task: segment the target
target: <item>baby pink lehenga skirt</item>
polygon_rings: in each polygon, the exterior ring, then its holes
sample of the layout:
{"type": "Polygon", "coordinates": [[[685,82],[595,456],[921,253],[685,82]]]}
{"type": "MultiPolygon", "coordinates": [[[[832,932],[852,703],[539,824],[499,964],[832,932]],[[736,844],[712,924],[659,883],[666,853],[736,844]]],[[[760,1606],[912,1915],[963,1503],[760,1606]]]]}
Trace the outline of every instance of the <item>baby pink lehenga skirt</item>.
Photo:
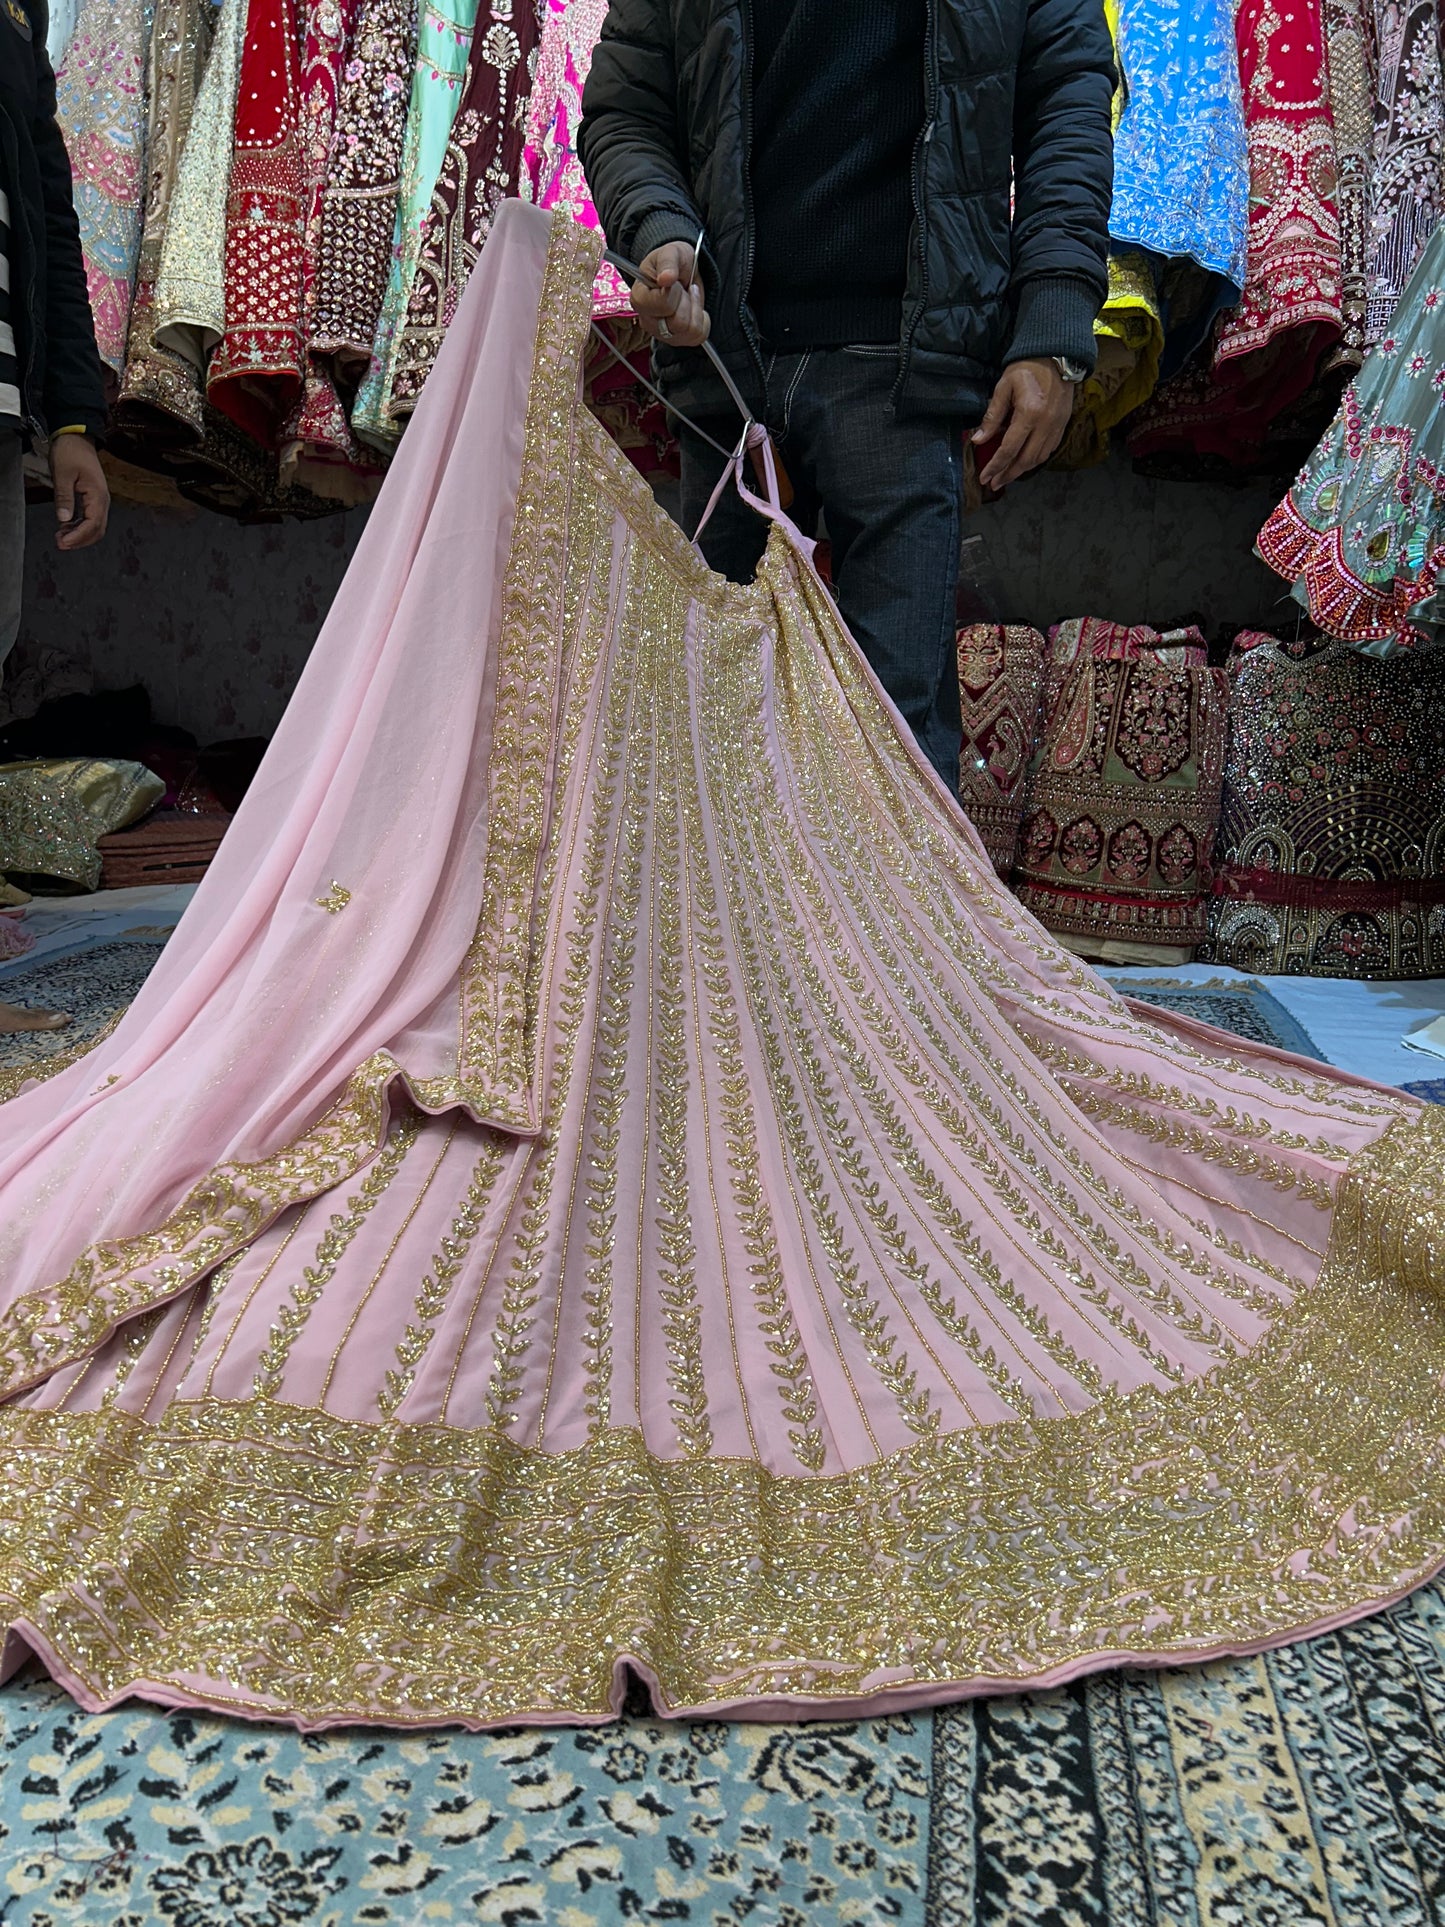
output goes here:
{"type": "Polygon", "coordinates": [[[615,1714],[631,1668],[667,1712],[774,1716],[884,1709],[1062,1680],[1117,1662],[1172,1663],[1265,1647],[1379,1608],[1445,1564],[1445,1130],[1409,1099],[1123,1002],[1020,909],[884,698],[786,525],[748,587],[712,576],[578,401],[598,239],[514,202],[499,222],[274,748],[179,931],[122,1024],[84,1059],[0,1106],[0,1619],[90,1708],[132,1695],[302,1723],[588,1721],[615,1714]]]}

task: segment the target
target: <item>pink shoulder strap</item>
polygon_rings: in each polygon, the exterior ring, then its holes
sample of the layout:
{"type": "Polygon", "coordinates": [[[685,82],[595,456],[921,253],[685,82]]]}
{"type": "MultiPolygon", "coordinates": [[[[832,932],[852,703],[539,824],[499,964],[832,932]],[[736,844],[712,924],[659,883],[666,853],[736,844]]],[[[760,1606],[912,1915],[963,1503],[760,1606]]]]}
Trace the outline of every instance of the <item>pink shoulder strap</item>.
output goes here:
{"type": "Polygon", "coordinates": [[[758,513],[779,524],[811,566],[817,543],[804,534],[784,511],[781,504],[773,446],[767,430],[758,422],[750,422],[745,429],[728,463],[722,471],[692,538],[693,546],[697,547],[729,481],[733,482],[743,500],[758,513]],[[760,449],[767,483],[767,499],[757,496],[745,483],[744,455],[753,448],[760,449]]]}

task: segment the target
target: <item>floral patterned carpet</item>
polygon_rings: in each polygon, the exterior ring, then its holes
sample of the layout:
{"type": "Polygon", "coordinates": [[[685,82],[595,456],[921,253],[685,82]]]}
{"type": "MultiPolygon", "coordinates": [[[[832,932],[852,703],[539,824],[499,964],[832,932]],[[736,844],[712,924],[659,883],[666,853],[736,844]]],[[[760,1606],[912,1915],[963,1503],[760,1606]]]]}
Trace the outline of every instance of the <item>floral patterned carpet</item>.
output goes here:
{"type": "Polygon", "coordinates": [[[1184,982],[1171,978],[1154,979],[1133,977],[1111,980],[1122,994],[1234,1033],[1247,1039],[1318,1060],[1324,1057],[1307,1031],[1259,979],[1213,979],[1202,982],[1184,982]]]}
{"type": "Polygon", "coordinates": [[[1108,1674],[1064,1691],[975,1703],[920,1717],[808,1725],[668,1724],[636,1712],[613,1727],[458,1735],[351,1731],[314,1735],[137,1705],[88,1716],[33,1667],[0,1690],[0,1922],[29,1927],[419,1927],[425,1922],[588,1927],[658,1922],[742,1927],[1419,1927],[1445,1922],[1445,1590],[1436,1585],[1363,1625],[1259,1659],[1170,1672],[1108,1674]]]}
{"type": "MultiPolygon", "coordinates": [[[[1435,1585],[1363,1625],[1262,1658],[1177,1671],[1112,1673],[1059,1692],[979,1702],[911,1718],[788,1726],[657,1722],[639,1700],[615,1727],[475,1734],[350,1731],[317,1735],[140,1705],[87,1716],[33,1665],[0,1688],[0,1922],[6,1927],[410,1927],[479,1921],[509,1927],[623,1927],[624,1923],[680,1922],[709,1927],[1362,1927],[1445,1927],[1445,1585],[1435,1585]]],[[[162,931],[139,931],[26,969],[26,996],[63,992],[81,1027],[104,1021],[134,992],[162,931]]],[[[1315,1046],[1261,986],[1208,985],[1208,1000],[1177,1001],[1181,986],[1129,984],[1137,994],[1310,1055],[1315,1046]]]]}
{"type": "Polygon", "coordinates": [[[28,1927],[280,1927],[482,1922],[578,1927],[617,1922],[886,1923],[923,1921],[930,1786],[929,1721],[903,1720],[793,1727],[664,1723],[632,1716],[612,1728],[525,1730],[483,1736],[355,1731],[313,1735],[137,1706],[96,1718],[82,1714],[46,1678],[32,1671],[0,1692],[0,1920],[28,1927]]]}
{"type": "Polygon", "coordinates": [[[77,1052],[91,1047],[114,1024],[146,979],[170,932],[142,927],[106,942],[38,962],[21,959],[0,971],[0,998],[23,1007],[62,1010],[72,1019],[64,1029],[49,1032],[0,1034],[0,1102],[12,1095],[22,1082],[51,1066],[64,1067],[77,1052]]]}
{"type": "Polygon", "coordinates": [[[949,1709],[934,1718],[925,1927],[1336,1927],[1438,1927],[1445,1918],[1445,1590],[1438,1584],[1356,1627],[1259,1658],[1167,1672],[1106,1674],[1065,1691],[949,1709]]]}

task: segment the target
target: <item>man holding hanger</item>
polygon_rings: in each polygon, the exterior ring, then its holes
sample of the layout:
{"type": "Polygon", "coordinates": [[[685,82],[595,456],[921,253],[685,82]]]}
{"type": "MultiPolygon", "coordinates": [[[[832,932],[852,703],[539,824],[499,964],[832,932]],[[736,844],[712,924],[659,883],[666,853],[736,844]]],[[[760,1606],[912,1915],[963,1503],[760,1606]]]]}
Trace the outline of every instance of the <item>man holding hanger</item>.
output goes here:
{"type": "MultiPolygon", "coordinates": [[[[578,147],[609,243],[643,268],[632,303],[657,342],[657,375],[670,402],[724,444],[735,444],[739,428],[719,378],[692,349],[710,337],[759,420],[769,427],[791,480],[804,527],[822,511],[832,544],[835,586],[843,616],[935,767],[955,789],[960,732],[952,660],[962,498],[962,429],[972,430],[985,484],[1000,489],[1048,459],[1067,427],[1074,388],[1094,367],[1093,323],[1106,295],[1115,64],[1101,0],[612,0],[585,92],[578,147]]],[[[729,492],[702,538],[709,564],[737,580],[751,576],[767,534],[763,521],[729,492]]],[[[695,527],[723,465],[717,451],[681,424],[683,516],[695,527]]]]}

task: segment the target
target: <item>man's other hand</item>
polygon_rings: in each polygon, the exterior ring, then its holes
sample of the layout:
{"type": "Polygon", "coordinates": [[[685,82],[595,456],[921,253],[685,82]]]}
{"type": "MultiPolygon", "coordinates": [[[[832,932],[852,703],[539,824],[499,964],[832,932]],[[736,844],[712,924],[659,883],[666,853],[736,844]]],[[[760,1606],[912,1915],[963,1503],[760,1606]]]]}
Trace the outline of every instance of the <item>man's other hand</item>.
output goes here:
{"type": "Polygon", "coordinates": [[[631,303],[651,337],[676,347],[698,347],[709,338],[711,324],[701,277],[697,276],[694,249],[690,243],[672,242],[651,251],[640,265],[643,277],[633,284],[631,303]]]}
{"type": "Polygon", "coordinates": [[[1060,445],[1072,414],[1074,391],[1050,359],[1018,360],[1006,368],[992,396],[986,415],[972,438],[975,445],[991,442],[1001,434],[1002,441],[979,477],[983,486],[998,491],[1045,463],[1060,445]]]}
{"type": "Polygon", "coordinates": [[[67,552],[91,546],[105,535],[111,497],[97,450],[82,434],[55,435],[50,442],[50,462],[57,525],[56,547],[67,552]]]}

